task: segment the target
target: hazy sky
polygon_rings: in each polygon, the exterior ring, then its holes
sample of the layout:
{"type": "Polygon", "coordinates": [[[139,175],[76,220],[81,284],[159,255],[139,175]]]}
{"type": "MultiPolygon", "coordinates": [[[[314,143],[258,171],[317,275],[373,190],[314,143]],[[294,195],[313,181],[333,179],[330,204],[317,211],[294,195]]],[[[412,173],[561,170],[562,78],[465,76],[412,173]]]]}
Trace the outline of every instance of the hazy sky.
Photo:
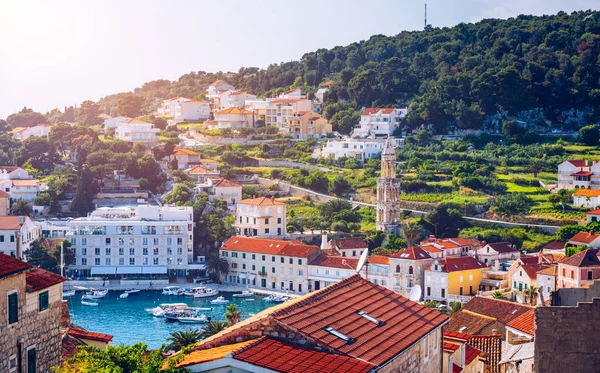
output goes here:
{"type": "MultiPolygon", "coordinates": [[[[55,107],[77,104],[86,99],[96,100],[108,94],[130,91],[147,81],[164,78],[173,80],[190,71],[236,71],[242,66],[266,67],[271,63],[299,59],[304,53],[323,47],[328,48],[366,39],[375,34],[395,35],[403,30],[423,29],[423,1],[407,0],[234,0],[203,1],[165,0],[86,0],[60,1],[0,0],[0,119],[27,106],[43,113],[55,107]]],[[[599,0],[428,0],[428,22],[434,26],[451,26],[461,22],[474,22],[486,18],[506,18],[521,14],[553,14],[561,10],[568,11],[600,8],[599,0]]]]}

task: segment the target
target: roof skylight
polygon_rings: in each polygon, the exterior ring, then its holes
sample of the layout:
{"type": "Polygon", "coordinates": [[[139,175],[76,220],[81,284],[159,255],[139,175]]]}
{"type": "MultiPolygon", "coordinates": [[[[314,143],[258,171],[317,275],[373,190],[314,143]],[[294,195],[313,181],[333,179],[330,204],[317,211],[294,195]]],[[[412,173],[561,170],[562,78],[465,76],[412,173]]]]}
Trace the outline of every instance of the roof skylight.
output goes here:
{"type": "Polygon", "coordinates": [[[357,314],[374,323],[379,327],[385,325],[385,322],[379,320],[369,315],[363,311],[357,311],[357,314]]]}
{"type": "Polygon", "coordinates": [[[356,340],[336,330],[331,327],[326,327],[324,330],[340,339],[344,340],[347,344],[351,344],[355,342],[356,340]]]}

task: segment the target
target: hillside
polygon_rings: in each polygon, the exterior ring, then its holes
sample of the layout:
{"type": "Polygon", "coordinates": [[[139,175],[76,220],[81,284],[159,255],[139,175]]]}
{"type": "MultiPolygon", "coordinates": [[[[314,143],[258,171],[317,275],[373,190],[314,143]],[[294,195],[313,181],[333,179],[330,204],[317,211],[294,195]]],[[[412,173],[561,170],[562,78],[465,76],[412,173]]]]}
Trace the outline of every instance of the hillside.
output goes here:
{"type": "MultiPolygon", "coordinates": [[[[376,35],[365,41],[307,53],[300,60],[270,65],[267,69],[243,68],[232,74],[193,72],[182,76],[176,81],[159,80],[146,83],[132,92],[143,99],[141,114],[152,112],[159,100],[175,96],[202,97],[207,86],[217,79],[224,79],[239,88],[261,96],[271,96],[292,86],[301,86],[309,98],[323,81],[332,80],[336,82],[326,98],[324,113],[340,132],[348,133],[357,120],[360,109],[366,106],[389,106],[410,104],[411,112],[405,124],[411,129],[430,124],[437,133],[455,129],[499,129],[502,120],[508,117],[544,127],[576,128],[597,120],[600,114],[600,12],[582,11],[577,13],[537,17],[524,15],[506,20],[489,19],[473,24],[462,23],[452,28],[429,28],[424,31],[404,32],[392,37],[376,35]]],[[[105,113],[116,115],[119,95],[111,95],[99,100],[105,113]]]]}

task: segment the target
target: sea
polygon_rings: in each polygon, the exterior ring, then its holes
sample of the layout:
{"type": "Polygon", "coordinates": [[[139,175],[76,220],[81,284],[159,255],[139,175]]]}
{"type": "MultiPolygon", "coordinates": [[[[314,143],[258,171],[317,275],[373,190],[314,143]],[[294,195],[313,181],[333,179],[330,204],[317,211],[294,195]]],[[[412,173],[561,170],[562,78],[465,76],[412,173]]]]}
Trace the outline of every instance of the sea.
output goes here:
{"type": "MultiPolygon", "coordinates": [[[[186,303],[192,307],[212,307],[212,311],[201,311],[213,320],[220,320],[225,321],[225,309],[227,305],[214,305],[209,302],[217,297],[205,298],[194,298],[186,296],[170,296],[164,295],[159,291],[142,291],[122,300],[119,296],[123,293],[119,291],[109,291],[105,298],[99,300],[99,307],[85,306],[81,304],[82,292],[78,292],[75,296],[69,298],[68,303],[72,322],[90,331],[109,334],[114,336],[111,345],[122,344],[129,345],[139,341],[146,342],[151,350],[161,346],[173,331],[189,329],[201,329],[204,324],[181,324],[177,322],[169,322],[161,317],[155,317],[144,310],[155,307],[162,303],[186,303]]],[[[263,301],[264,295],[256,295],[252,297],[253,301],[246,301],[250,298],[233,298],[233,293],[221,292],[220,295],[230,300],[230,304],[236,304],[242,315],[242,319],[246,319],[263,310],[274,305],[263,301]]]]}

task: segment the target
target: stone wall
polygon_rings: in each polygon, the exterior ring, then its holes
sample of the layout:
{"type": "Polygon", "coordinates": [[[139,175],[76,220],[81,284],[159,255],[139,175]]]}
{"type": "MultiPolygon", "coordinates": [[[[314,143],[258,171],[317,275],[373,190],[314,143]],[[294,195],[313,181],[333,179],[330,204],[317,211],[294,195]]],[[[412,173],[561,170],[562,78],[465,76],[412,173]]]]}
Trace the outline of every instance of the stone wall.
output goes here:
{"type": "Polygon", "coordinates": [[[593,303],[581,303],[576,307],[538,307],[535,312],[535,328],[536,332],[535,343],[535,372],[544,373],[562,373],[566,371],[573,372],[597,372],[600,365],[600,334],[596,332],[600,329],[600,299],[594,299],[593,303]]]}
{"type": "Polygon", "coordinates": [[[555,293],[556,295],[553,299],[553,306],[576,306],[580,302],[592,302],[594,298],[600,298],[600,281],[596,280],[587,288],[561,288],[555,293]]]}
{"type": "Polygon", "coordinates": [[[50,372],[50,367],[60,364],[60,325],[62,305],[62,285],[56,285],[44,290],[49,290],[49,308],[39,313],[38,306],[38,293],[26,293],[25,272],[17,275],[0,280],[0,315],[8,315],[8,293],[17,289],[19,309],[19,318],[17,323],[7,325],[7,317],[0,318],[0,372],[9,372],[9,361],[11,356],[18,356],[19,347],[21,352],[21,372],[27,371],[27,348],[36,347],[37,363],[37,372],[50,372]]]}
{"type": "Polygon", "coordinates": [[[393,360],[379,369],[377,373],[394,373],[398,372],[407,373],[437,373],[442,371],[442,360],[443,354],[442,341],[442,328],[440,327],[423,338],[414,346],[402,353],[393,360]],[[423,356],[427,344],[429,352],[427,357],[423,356]],[[426,339],[430,340],[426,343],[426,339]]]}

